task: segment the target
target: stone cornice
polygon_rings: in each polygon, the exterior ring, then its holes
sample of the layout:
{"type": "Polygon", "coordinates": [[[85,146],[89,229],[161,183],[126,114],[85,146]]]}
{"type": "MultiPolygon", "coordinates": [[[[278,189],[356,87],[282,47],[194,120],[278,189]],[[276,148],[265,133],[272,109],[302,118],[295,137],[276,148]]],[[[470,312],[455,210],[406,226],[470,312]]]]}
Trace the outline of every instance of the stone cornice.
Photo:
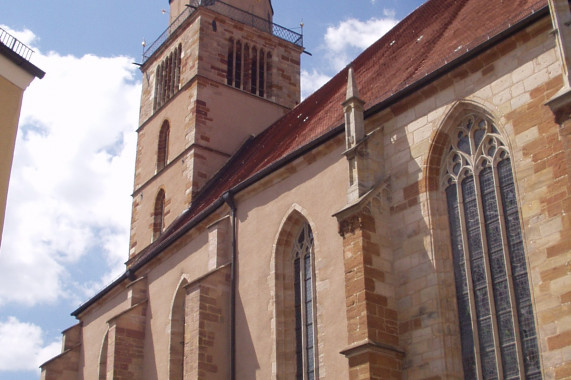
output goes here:
{"type": "Polygon", "coordinates": [[[567,120],[571,119],[571,88],[567,87],[563,87],[550,99],[545,103],[550,108],[554,115],[557,124],[561,125],[567,120]]]}
{"type": "Polygon", "coordinates": [[[370,215],[374,212],[382,213],[382,206],[385,201],[383,194],[388,190],[390,179],[390,177],[388,177],[355,201],[347,205],[343,208],[332,215],[337,218],[339,225],[339,232],[342,236],[348,232],[353,231],[357,228],[361,227],[361,223],[359,215],[363,213],[370,215]]]}
{"type": "Polygon", "coordinates": [[[363,353],[375,352],[379,352],[388,353],[399,356],[405,356],[405,351],[395,346],[376,342],[370,339],[366,339],[366,340],[359,342],[353,344],[341,351],[340,350],[340,354],[344,355],[345,357],[350,358],[363,353]]]}

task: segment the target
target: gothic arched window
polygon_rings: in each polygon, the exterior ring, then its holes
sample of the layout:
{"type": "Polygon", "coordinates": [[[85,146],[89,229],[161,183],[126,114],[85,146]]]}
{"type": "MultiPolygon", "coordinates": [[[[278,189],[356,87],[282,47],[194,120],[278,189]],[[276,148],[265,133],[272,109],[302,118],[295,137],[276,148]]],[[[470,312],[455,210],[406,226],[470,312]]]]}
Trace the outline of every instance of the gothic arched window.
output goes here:
{"type": "Polygon", "coordinates": [[[317,308],[315,282],[314,258],[316,247],[312,230],[306,217],[300,212],[300,208],[296,205],[284,220],[276,241],[274,257],[273,276],[275,287],[275,306],[274,323],[272,327],[272,333],[275,337],[275,370],[278,378],[301,380],[305,380],[318,378],[317,350],[318,336],[317,320],[315,311],[317,308]]]}
{"type": "Polygon", "coordinates": [[[169,123],[166,119],[163,123],[159,132],[158,140],[157,155],[157,173],[161,170],[167,165],[168,161],[168,151],[169,139],[170,127],[169,123]]]}
{"type": "Polygon", "coordinates": [[[313,274],[313,235],[309,224],[305,223],[298,236],[294,244],[292,255],[293,258],[294,284],[295,333],[296,351],[296,380],[311,380],[315,378],[315,341],[316,339],[314,317],[314,297],[313,274]]]}
{"type": "Polygon", "coordinates": [[[165,199],[165,193],[162,188],[158,193],[156,197],[153,216],[153,240],[156,240],[161,234],[164,228],[165,199]]]}
{"type": "Polygon", "coordinates": [[[100,353],[99,366],[99,375],[98,379],[101,380],[106,380],[107,378],[107,366],[108,344],[108,332],[106,332],[100,353]]]}
{"type": "Polygon", "coordinates": [[[171,312],[170,341],[169,375],[169,380],[182,380],[184,376],[184,352],[186,348],[185,336],[186,320],[186,293],[185,286],[188,281],[184,281],[179,287],[175,295],[171,312]]]}
{"type": "Polygon", "coordinates": [[[541,379],[538,346],[524,248],[510,154],[498,131],[490,119],[477,113],[465,115],[451,136],[451,144],[445,154],[442,181],[447,200],[459,322],[460,328],[464,374],[466,379],[541,379]]]}

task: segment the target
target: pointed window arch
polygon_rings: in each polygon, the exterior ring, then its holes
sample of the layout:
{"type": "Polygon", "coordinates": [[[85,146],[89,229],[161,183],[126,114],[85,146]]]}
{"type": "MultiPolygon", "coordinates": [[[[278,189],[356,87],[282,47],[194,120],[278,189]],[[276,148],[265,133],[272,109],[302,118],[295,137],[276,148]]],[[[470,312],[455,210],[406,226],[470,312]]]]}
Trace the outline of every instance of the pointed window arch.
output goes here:
{"type": "Polygon", "coordinates": [[[108,341],[108,332],[106,332],[100,353],[99,366],[99,374],[98,379],[101,380],[106,380],[107,378],[107,363],[108,341]]]}
{"type": "Polygon", "coordinates": [[[276,372],[279,378],[306,380],[318,378],[317,357],[317,335],[314,255],[315,248],[313,232],[307,220],[299,211],[293,210],[285,220],[277,239],[275,254],[275,308],[274,332],[276,340],[276,372]]]}
{"type": "Polygon", "coordinates": [[[186,317],[186,291],[185,287],[188,283],[185,279],[179,286],[174,298],[171,314],[170,339],[169,358],[169,380],[182,380],[184,372],[184,363],[185,339],[186,317]]]}
{"type": "Polygon", "coordinates": [[[498,130],[490,118],[479,112],[466,113],[451,134],[449,146],[444,155],[441,183],[446,195],[461,340],[464,375],[465,379],[510,379],[514,378],[541,379],[539,356],[528,275],[510,154],[498,130]]]}
{"type": "Polygon", "coordinates": [[[158,193],[155,200],[154,212],[153,217],[153,241],[157,239],[161,234],[164,228],[165,201],[165,193],[162,188],[158,193]]]}
{"type": "Polygon", "coordinates": [[[163,123],[159,132],[158,140],[157,155],[157,173],[161,170],[167,165],[168,161],[169,142],[170,126],[169,122],[166,119],[163,123]]]}

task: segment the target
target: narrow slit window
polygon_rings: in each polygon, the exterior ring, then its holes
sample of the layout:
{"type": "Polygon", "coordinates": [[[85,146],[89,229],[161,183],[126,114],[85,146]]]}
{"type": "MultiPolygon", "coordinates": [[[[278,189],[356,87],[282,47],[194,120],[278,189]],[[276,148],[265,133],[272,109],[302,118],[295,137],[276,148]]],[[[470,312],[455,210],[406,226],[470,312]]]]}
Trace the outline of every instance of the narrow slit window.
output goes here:
{"type": "Polygon", "coordinates": [[[242,80],[242,45],[240,41],[236,41],[236,49],[235,54],[236,58],[235,65],[235,78],[234,87],[239,88],[241,88],[242,80]]]}
{"type": "Polygon", "coordinates": [[[264,97],[265,89],[264,91],[265,83],[265,54],[263,50],[260,51],[259,68],[259,96],[264,97]]]}
{"type": "Polygon", "coordinates": [[[159,132],[158,140],[157,155],[157,172],[163,169],[167,165],[168,161],[169,140],[170,128],[169,122],[166,119],[163,123],[159,132]]]}
{"type": "Polygon", "coordinates": [[[165,202],[165,193],[162,188],[158,193],[156,197],[155,202],[153,222],[153,241],[157,239],[162,234],[164,227],[165,202]]]}
{"type": "Polygon", "coordinates": [[[229,42],[227,58],[227,82],[228,86],[233,84],[234,62],[234,40],[230,38],[229,42]]]}

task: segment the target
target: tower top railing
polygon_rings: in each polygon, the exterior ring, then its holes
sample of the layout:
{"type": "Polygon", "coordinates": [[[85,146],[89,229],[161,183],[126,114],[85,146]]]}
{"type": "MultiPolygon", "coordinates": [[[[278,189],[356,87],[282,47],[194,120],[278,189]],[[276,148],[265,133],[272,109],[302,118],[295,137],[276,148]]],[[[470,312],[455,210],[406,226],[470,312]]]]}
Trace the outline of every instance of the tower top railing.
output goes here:
{"type": "Polygon", "coordinates": [[[294,44],[303,48],[303,35],[274,23],[251,13],[245,11],[219,0],[191,0],[185,9],[168,27],[151,45],[144,47],[143,54],[143,63],[152,56],[174,31],[178,29],[188,17],[189,17],[200,7],[207,7],[234,20],[253,27],[264,32],[268,32],[281,39],[294,44]]]}
{"type": "Polygon", "coordinates": [[[33,50],[13,36],[4,29],[0,27],[0,42],[14,52],[23,58],[27,61],[29,61],[33,53],[33,50]]]}

